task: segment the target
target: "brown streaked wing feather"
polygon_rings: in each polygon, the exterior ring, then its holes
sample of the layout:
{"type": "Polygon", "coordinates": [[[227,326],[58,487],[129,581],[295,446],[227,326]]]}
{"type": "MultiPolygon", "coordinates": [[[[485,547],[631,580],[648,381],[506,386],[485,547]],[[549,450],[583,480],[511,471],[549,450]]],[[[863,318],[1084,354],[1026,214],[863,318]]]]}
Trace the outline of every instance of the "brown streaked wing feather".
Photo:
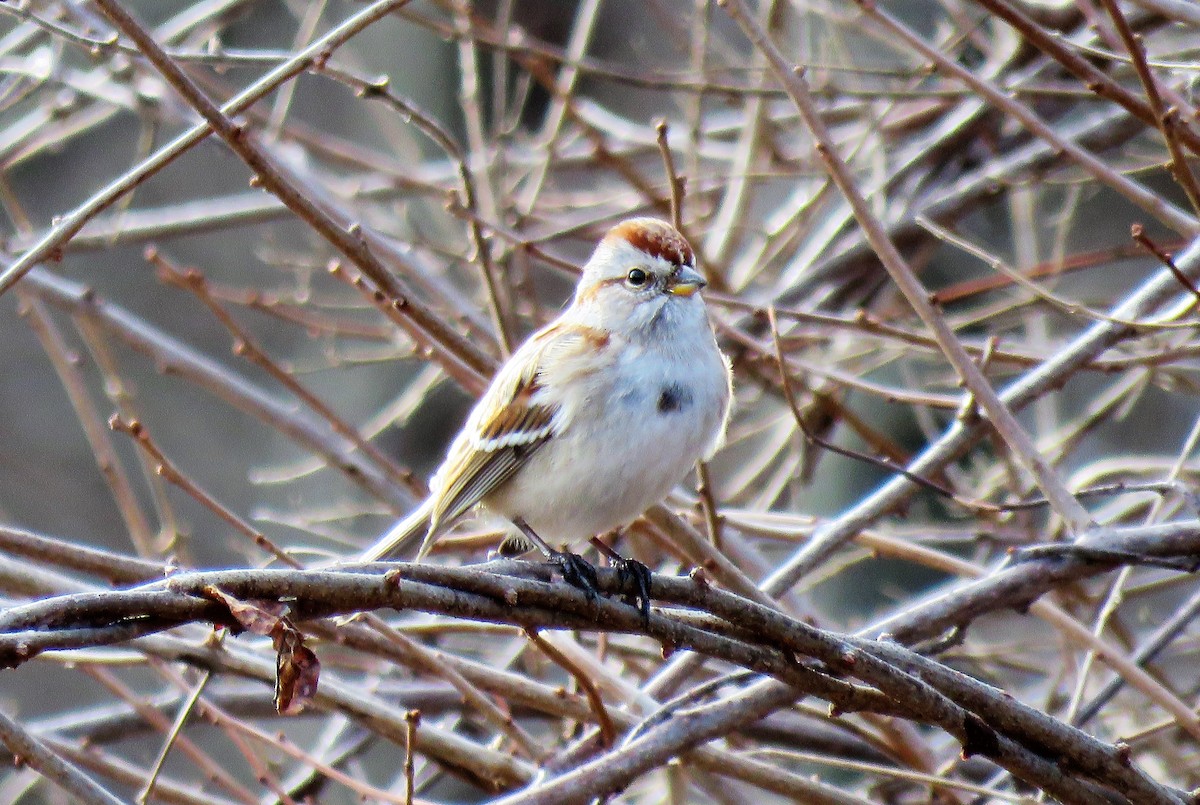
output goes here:
{"type": "Polygon", "coordinates": [[[552,434],[556,410],[554,406],[533,403],[533,397],[540,388],[538,373],[542,351],[550,339],[551,331],[543,331],[538,338],[538,353],[527,363],[525,372],[490,391],[498,399],[481,401],[485,411],[484,420],[477,425],[478,437],[462,444],[442,472],[448,484],[437,495],[431,519],[431,533],[450,525],[520,468],[552,434]]]}
{"type": "Polygon", "coordinates": [[[485,447],[488,443],[523,444],[531,440],[542,438],[541,434],[550,426],[554,412],[548,406],[532,405],[532,398],[540,386],[539,379],[537,374],[519,387],[510,402],[481,427],[479,438],[480,445],[485,447]]]}
{"type": "Polygon", "coordinates": [[[479,444],[466,451],[454,465],[454,471],[446,477],[453,479],[438,497],[433,518],[435,524],[448,524],[453,522],[519,469],[550,436],[554,410],[547,406],[529,405],[527,396],[519,394],[484,430],[479,444]],[[520,438],[518,442],[488,447],[489,442],[494,443],[507,436],[520,438]]]}
{"type": "Polygon", "coordinates": [[[434,528],[453,523],[490,492],[506,480],[519,469],[546,439],[531,444],[490,451],[471,451],[461,466],[461,473],[438,500],[433,519],[434,528]]]}

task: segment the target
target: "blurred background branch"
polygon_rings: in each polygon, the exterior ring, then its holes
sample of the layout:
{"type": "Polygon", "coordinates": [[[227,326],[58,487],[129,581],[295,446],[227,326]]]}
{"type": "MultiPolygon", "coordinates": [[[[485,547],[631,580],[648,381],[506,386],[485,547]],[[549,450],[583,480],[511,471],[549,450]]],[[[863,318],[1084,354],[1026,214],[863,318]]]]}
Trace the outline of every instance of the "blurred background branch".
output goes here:
{"type": "Polygon", "coordinates": [[[591,794],[632,802],[802,801],[824,803],[1183,802],[1200,782],[1194,625],[1200,526],[1197,311],[1200,16],[1180,0],[570,1],[454,0],[27,0],[0,5],[0,658],[0,738],[23,763],[0,772],[0,800],[105,802],[577,801],[591,794]],[[620,535],[619,547],[656,570],[654,612],[645,624],[604,571],[609,598],[593,604],[533,563],[477,565],[500,540],[500,524],[480,519],[439,543],[431,566],[338,567],[410,509],[470,403],[510,349],[561,308],[596,238],[631,214],[677,217],[710,280],[709,310],[736,371],[737,403],[726,447],[670,498],[620,535]]]}

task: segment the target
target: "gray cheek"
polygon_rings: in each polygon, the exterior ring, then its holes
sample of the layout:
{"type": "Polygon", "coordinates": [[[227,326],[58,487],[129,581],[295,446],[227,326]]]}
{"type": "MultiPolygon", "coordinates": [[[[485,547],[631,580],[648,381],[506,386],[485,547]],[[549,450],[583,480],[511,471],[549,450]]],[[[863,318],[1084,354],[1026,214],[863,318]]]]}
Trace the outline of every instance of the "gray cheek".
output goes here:
{"type": "Polygon", "coordinates": [[[694,401],[691,389],[678,383],[672,383],[663,386],[657,400],[657,408],[658,412],[665,415],[684,411],[692,405],[694,401]]]}

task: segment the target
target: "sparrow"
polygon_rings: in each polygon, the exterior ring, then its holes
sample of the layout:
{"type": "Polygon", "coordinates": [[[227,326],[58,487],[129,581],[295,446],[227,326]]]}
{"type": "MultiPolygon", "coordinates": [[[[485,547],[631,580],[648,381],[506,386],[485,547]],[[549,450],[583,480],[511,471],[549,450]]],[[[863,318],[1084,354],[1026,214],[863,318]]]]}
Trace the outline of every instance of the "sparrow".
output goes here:
{"type": "MultiPolygon", "coordinates": [[[[429,498],[361,555],[363,562],[404,554],[417,541],[416,561],[424,558],[439,538],[476,507],[509,520],[518,530],[500,546],[504,556],[536,547],[564,567],[563,576],[587,589],[588,573],[577,556],[554,549],[551,545],[575,545],[627,524],[664,498],[700,461],[709,458],[723,441],[732,395],[730,364],[719,348],[700,292],[706,285],[687,240],[669,223],[643,216],[623,221],[607,232],[583,268],[571,302],[558,318],[533,334],[504,363],[474,407],[431,480],[429,498]]],[[[648,586],[641,597],[647,606],[648,586]]]]}

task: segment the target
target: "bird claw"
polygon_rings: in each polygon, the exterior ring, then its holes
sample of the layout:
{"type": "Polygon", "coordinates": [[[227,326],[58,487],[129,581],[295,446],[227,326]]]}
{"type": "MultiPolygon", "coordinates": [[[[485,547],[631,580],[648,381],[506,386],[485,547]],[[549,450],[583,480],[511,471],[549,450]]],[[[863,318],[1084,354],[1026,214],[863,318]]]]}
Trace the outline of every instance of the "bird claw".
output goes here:
{"type": "Polygon", "coordinates": [[[630,604],[638,608],[642,618],[643,626],[649,626],[652,574],[649,568],[638,560],[620,558],[611,560],[617,576],[622,592],[631,585],[634,589],[634,594],[626,594],[626,598],[630,604]]]}
{"type": "Polygon", "coordinates": [[[561,551],[552,551],[548,556],[549,561],[557,566],[565,581],[569,584],[582,590],[589,601],[594,601],[599,595],[597,572],[594,567],[577,554],[561,551]]]}
{"type": "MultiPolygon", "coordinates": [[[[608,556],[617,576],[617,580],[624,599],[639,611],[643,626],[649,627],[652,573],[648,567],[639,561],[622,557],[598,539],[592,542],[608,556]],[[632,586],[632,593],[625,591],[632,586]]],[[[542,543],[549,561],[558,568],[565,582],[582,590],[590,602],[594,602],[599,596],[598,576],[595,568],[580,556],[569,552],[550,549],[542,543]]],[[[524,521],[518,519],[517,524],[526,538],[533,538],[533,532],[524,521]]]]}

